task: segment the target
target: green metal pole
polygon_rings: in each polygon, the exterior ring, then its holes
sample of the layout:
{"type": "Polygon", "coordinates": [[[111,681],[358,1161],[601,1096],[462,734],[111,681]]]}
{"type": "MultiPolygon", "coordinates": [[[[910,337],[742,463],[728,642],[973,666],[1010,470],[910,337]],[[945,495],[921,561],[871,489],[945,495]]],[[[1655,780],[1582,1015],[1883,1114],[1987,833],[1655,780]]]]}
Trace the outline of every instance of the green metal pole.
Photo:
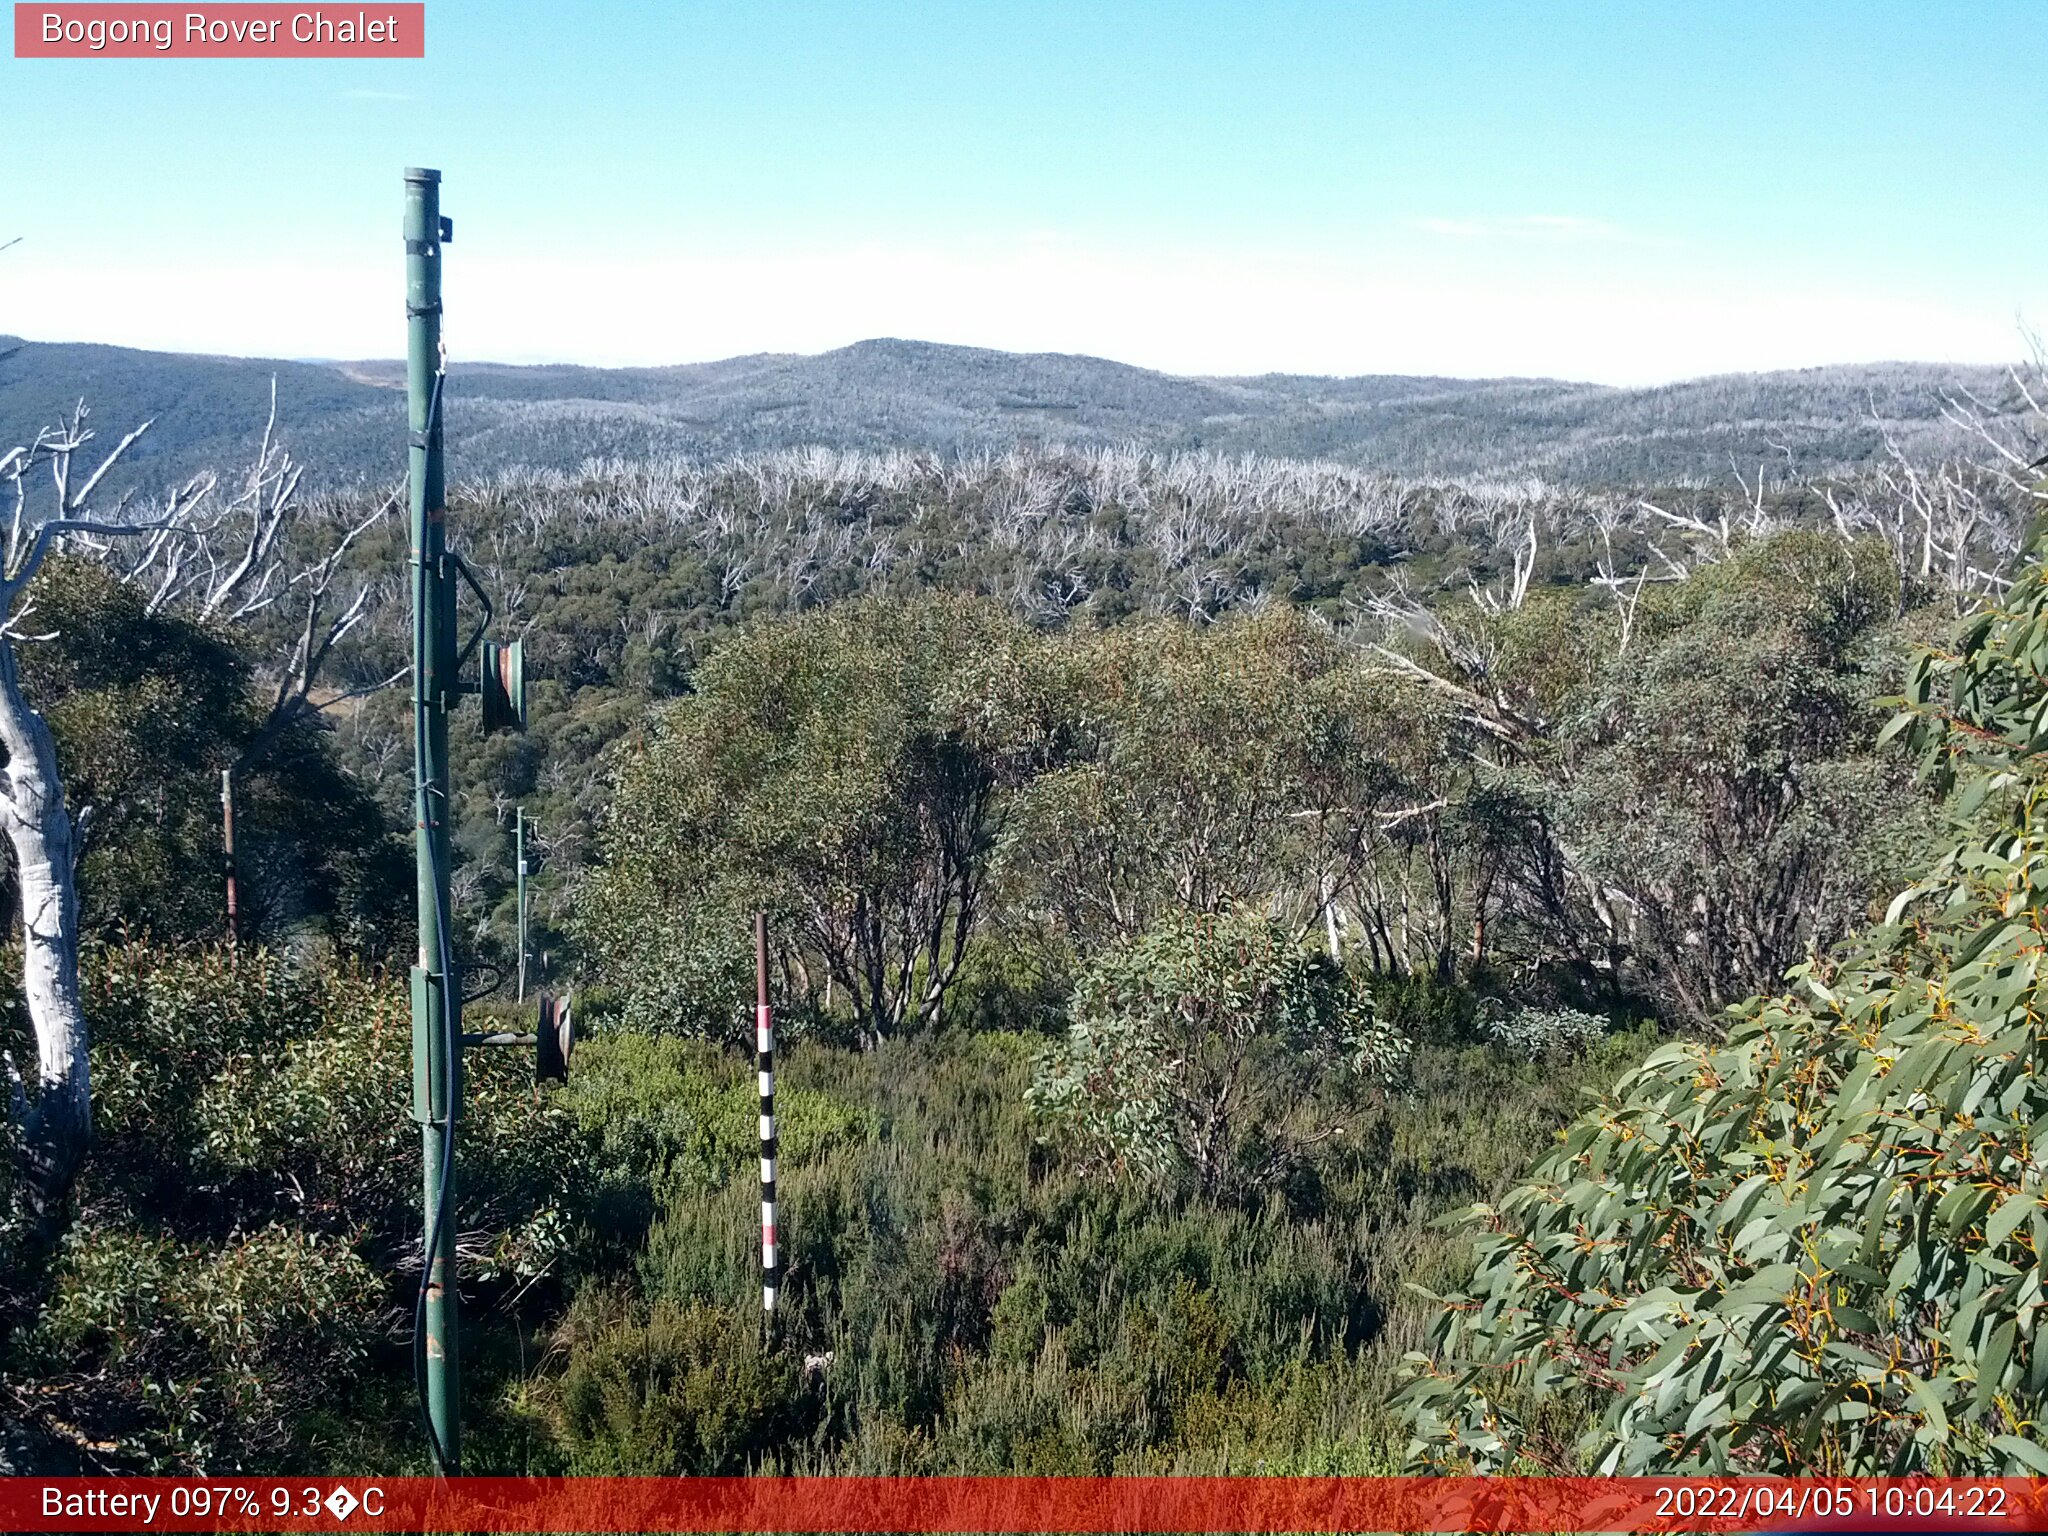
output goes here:
{"type": "Polygon", "coordinates": [[[452,1127],[461,1094],[459,995],[442,921],[448,890],[448,712],[456,700],[453,576],[445,549],[445,497],[440,398],[441,256],[444,228],[439,209],[439,171],[407,169],[404,230],[407,272],[410,567],[413,603],[413,668],[419,952],[412,978],[414,1113],[422,1132],[425,1229],[431,1239],[422,1318],[428,1419],[445,1475],[460,1471],[460,1405],[452,1127]]]}
{"type": "Polygon", "coordinates": [[[527,985],[528,930],[527,925],[527,887],[528,865],[525,844],[525,825],[523,807],[517,809],[516,830],[517,884],[517,933],[518,957],[517,1000],[523,1002],[527,985]]]}

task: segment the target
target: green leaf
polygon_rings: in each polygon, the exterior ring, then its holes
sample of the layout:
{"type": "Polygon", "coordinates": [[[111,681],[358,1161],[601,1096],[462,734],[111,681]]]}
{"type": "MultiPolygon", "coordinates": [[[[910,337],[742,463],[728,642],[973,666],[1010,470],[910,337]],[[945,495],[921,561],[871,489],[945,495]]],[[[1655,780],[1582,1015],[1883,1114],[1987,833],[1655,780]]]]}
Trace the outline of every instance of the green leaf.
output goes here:
{"type": "Polygon", "coordinates": [[[1972,1404],[1972,1414],[1981,1415],[1988,1408],[1993,1397],[2004,1384],[2005,1375],[2018,1332],[2017,1320],[2009,1319],[1993,1331],[1989,1342],[1978,1362],[1978,1383],[1972,1404]]]}
{"type": "Polygon", "coordinates": [[[1857,1308],[1845,1304],[1834,1307],[1834,1316],[1839,1323],[1852,1332],[1868,1335],[1877,1335],[1881,1330],[1876,1320],[1867,1313],[1857,1308]]]}
{"type": "Polygon", "coordinates": [[[1915,1380],[1909,1387],[1908,1396],[1920,1409],[1929,1424],[1937,1433],[1945,1435],[1949,1432],[1949,1420],[1940,1396],[1931,1383],[1925,1380],[1915,1380]]]}
{"type": "Polygon", "coordinates": [[[1996,1250],[2042,1204],[2039,1195],[2033,1191],[2022,1188],[2008,1194],[1985,1224],[1985,1247],[1996,1250]]]}
{"type": "Polygon", "coordinates": [[[2002,1434],[1992,1437],[1991,1444],[2036,1475],[2048,1475],[2048,1448],[2009,1434],[2002,1434]]]}
{"type": "Polygon", "coordinates": [[[1956,969],[1960,969],[1972,962],[1993,943],[2015,926],[2018,919],[2005,916],[1979,930],[1956,957],[1953,963],[1956,969]]]}

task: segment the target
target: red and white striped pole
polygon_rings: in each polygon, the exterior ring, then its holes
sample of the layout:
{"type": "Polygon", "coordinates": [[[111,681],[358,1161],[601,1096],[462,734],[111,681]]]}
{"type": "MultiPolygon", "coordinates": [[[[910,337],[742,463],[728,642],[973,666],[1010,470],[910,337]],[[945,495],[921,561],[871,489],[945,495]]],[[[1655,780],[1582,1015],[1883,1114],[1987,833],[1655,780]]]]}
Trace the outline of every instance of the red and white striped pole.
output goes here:
{"type": "Polygon", "coordinates": [[[768,992],[767,915],[758,912],[755,921],[756,972],[757,976],[756,1022],[757,1066],[760,1100],[761,1221],[764,1319],[772,1325],[777,1299],[779,1280],[775,1178],[776,1136],[774,1113],[774,1031],[768,992]]]}

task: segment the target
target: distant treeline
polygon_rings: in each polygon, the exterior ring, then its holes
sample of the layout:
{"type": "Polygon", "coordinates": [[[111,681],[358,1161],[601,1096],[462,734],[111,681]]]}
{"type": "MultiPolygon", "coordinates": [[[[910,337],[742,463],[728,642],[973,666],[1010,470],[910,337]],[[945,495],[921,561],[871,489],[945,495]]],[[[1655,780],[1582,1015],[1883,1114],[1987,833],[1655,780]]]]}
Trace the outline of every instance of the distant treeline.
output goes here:
{"type": "MultiPolygon", "coordinates": [[[[650,705],[693,691],[703,659],[732,627],[852,599],[948,592],[989,598],[1035,629],[1100,629],[1147,617],[1206,625],[1231,612],[1299,608],[1358,650],[1450,646],[1431,666],[1455,674],[1494,665],[1462,635],[1522,606],[1564,603],[1592,627],[1557,642],[1611,650],[1689,585],[1680,576],[1724,564],[1777,531],[1802,528],[1855,555],[1861,579],[1885,580],[1891,612],[1953,611],[2012,557],[2026,513],[2018,495],[1987,468],[1926,477],[1918,493],[1870,474],[1818,485],[1778,480],[1622,494],[1561,490],[1535,482],[1416,482],[1323,465],[1207,455],[1026,451],[961,458],[806,450],[707,464],[676,460],[596,464],[577,474],[518,473],[459,489],[450,526],[499,599],[501,632],[526,635],[534,696],[529,735],[483,741],[458,731],[458,785],[467,873],[460,894],[488,953],[511,889],[509,807],[524,802],[539,832],[541,927],[554,964],[573,949],[561,904],[596,852],[591,838],[609,796],[605,750],[644,733],[650,705]]],[[[336,664],[335,687],[367,689],[404,666],[407,631],[399,581],[403,532],[394,515],[349,553],[383,595],[336,664]]],[[[336,714],[341,756],[402,820],[407,720],[402,698],[386,691],[336,714]]],[[[349,525],[361,503],[345,498],[325,508],[307,536],[349,525]]]]}

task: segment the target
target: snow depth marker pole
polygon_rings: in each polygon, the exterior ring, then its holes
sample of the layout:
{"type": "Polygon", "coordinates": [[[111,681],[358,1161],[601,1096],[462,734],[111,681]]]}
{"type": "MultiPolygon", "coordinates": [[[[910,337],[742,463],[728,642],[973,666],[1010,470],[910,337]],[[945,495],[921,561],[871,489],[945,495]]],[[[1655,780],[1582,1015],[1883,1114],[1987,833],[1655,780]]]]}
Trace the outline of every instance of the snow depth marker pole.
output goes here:
{"type": "Polygon", "coordinates": [[[221,771],[221,792],[227,928],[227,937],[231,945],[237,942],[239,937],[238,892],[238,872],[236,858],[234,769],[230,767],[221,771]]]}
{"type": "Polygon", "coordinates": [[[774,1115],[774,1031],[768,990],[767,917],[764,911],[755,918],[757,1068],[760,1099],[761,1204],[764,1320],[772,1330],[780,1276],[778,1261],[777,1210],[775,1186],[776,1133],[774,1115]]]}
{"type": "Polygon", "coordinates": [[[526,848],[526,822],[522,805],[517,811],[516,832],[516,862],[517,948],[518,952],[516,1000],[523,1003],[526,994],[528,967],[527,880],[529,869],[526,848]]]}

